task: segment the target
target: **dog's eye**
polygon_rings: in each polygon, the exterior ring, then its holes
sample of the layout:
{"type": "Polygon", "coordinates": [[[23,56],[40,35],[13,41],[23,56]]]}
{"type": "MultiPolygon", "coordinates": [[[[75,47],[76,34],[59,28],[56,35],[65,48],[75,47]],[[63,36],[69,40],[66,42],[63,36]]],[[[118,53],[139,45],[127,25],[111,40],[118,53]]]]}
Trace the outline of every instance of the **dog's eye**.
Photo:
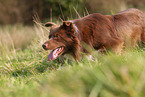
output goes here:
{"type": "Polygon", "coordinates": [[[50,35],[48,36],[49,40],[52,36],[50,35]]]}
{"type": "Polygon", "coordinates": [[[55,35],[54,38],[57,39],[60,37],[59,35],[55,35]]]}

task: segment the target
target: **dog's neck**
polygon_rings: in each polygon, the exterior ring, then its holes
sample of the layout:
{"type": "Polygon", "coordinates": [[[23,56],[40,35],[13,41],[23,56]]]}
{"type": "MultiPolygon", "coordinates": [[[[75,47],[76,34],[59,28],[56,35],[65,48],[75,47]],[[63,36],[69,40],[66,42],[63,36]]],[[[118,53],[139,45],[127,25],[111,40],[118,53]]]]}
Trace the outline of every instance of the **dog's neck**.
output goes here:
{"type": "Polygon", "coordinates": [[[77,26],[75,25],[77,24],[73,24],[75,29],[75,31],[78,35],[79,34],[79,30],[77,26]]]}

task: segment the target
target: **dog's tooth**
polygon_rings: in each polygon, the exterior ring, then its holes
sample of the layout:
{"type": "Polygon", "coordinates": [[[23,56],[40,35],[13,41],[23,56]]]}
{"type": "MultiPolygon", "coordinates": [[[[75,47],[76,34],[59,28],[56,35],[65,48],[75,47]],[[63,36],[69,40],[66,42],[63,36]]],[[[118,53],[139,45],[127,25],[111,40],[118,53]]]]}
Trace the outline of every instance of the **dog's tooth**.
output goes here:
{"type": "Polygon", "coordinates": [[[60,52],[60,48],[59,47],[58,52],[60,52]]]}
{"type": "Polygon", "coordinates": [[[54,57],[56,55],[57,51],[58,50],[54,50],[53,54],[54,52],[54,57]]]}
{"type": "Polygon", "coordinates": [[[55,59],[58,55],[58,52],[59,54],[62,50],[61,46],[60,48],[55,49],[53,52],[53,56],[55,59]]]}
{"type": "Polygon", "coordinates": [[[57,50],[57,48],[55,51],[56,54],[57,50]]]}
{"type": "Polygon", "coordinates": [[[57,48],[57,51],[59,51],[59,48],[57,48]]]}

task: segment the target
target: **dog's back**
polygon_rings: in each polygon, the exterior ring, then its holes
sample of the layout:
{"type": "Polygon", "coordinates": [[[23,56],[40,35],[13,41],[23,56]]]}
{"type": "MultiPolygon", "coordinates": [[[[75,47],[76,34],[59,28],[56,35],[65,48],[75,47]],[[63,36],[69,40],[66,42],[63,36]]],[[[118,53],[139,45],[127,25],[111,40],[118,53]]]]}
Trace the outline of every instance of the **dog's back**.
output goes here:
{"type": "Polygon", "coordinates": [[[114,47],[115,51],[117,49],[118,51],[118,46],[124,45],[129,47],[132,46],[136,46],[137,42],[139,42],[141,43],[145,41],[145,13],[137,9],[132,8],[127,10],[126,10],[119,13],[115,15],[102,15],[97,13],[91,14],[87,16],[80,19],[74,20],[75,25],[77,25],[81,35],[80,39],[91,46],[96,49],[106,48],[110,48],[114,47]]]}

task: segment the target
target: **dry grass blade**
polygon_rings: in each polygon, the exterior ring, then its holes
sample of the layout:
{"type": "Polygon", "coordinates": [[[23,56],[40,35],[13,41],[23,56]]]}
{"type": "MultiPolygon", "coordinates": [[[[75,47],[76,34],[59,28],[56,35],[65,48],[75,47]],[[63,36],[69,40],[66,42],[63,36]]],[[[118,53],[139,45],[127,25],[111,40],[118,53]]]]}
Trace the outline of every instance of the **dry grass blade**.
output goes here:
{"type": "Polygon", "coordinates": [[[75,11],[79,18],[81,18],[81,17],[75,8],[73,7],[75,11]]]}
{"type": "Polygon", "coordinates": [[[61,20],[62,23],[63,21],[63,20],[59,15],[59,19],[61,20]]]}
{"type": "Polygon", "coordinates": [[[37,13],[35,14],[34,15],[33,20],[38,26],[43,28],[48,31],[50,30],[46,29],[47,28],[43,26],[39,17],[37,13]]]}
{"type": "Polygon", "coordinates": [[[50,22],[52,22],[52,7],[50,10],[50,22]]]}
{"type": "Polygon", "coordinates": [[[89,13],[86,7],[85,9],[86,11],[89,16],[89,13]]]}
{"type": "Polygon", "coordinates": [[[65,18],[63,14],[62,9],[60,3],[59,4],[60,9],[63,19],[64,21],[65,19],[65,18]]]}
{"type": "Polygon", "coordinates": [[[6,34],[8,37],[12,46],[13,52],[15,55],[16,53],[16,48],[15,50],[14,40],[13,40],[11,35],[9,34],[11,33],[6,32],[6,34]]]}

